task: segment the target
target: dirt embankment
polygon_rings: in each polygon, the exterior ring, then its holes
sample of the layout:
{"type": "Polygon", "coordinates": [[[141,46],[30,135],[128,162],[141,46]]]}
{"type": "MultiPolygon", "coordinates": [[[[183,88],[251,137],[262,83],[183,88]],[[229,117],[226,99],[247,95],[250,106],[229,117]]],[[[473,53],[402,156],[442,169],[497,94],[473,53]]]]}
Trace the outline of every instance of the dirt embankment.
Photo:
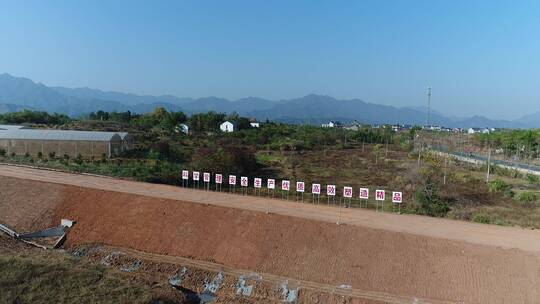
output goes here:
{"type": "Polygon", "coordinates": [[[3,190],[7,184],[11,187],[10,196],[0,196],[0,220],[17,227],[19,219],[25,225],[43,225],[57,222],[62,218],[74,219],[78,222],[70,232],[67,245],[76,246],[87,243],[101,243],[159,254],[179,256],[218,263],[227,266],[336,286],[349,285],[355,289],[424,298],[470,303],[539,303],[540,261],[537,255],[519,250],[513,250],[350,225],[341,225],[288,216],[144,196],[23,180],[14,180],[1,177],[0,182],[3,190]]]}

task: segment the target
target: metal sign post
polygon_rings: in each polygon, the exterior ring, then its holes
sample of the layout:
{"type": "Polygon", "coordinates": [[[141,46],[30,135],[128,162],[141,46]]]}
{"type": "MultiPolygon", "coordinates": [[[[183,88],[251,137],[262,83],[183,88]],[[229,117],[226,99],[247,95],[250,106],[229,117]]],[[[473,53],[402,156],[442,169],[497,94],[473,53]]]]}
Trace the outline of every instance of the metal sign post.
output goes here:
{"type": "Polygon", "coordinates": [[[268,196],[270,196],[270,192],[272,192],[272,198],[274,198],[275,192],[275,180],[273,179],[267,179],[267,184],[268,196]]]}
{"type": "Polygon", "coordinates": [[[342,210],[342,207],[341,200],[339,200],[339,209],[338,218],[336,224],[338,225],[342,224],[340,222],[342,210]]]}
{"type": "Polygon", "coordinates": [[[395,211],[395,206],[397,203],[398,207],[398,213],[401,213],[400,208],[403,200],[402,193],[403,192],[392,192],[392,198],[393,208],[394,210],[392,211],[395,211]]]}
{"type": "Polygon", "coordinates": [[[301,202],[303,203],[304,200],[303,195],[305,191],[305,183],[303,182],[296,182],[296,192],[301,194],[301,202]]]}
{"type": "Polygon", "coordinates": [[[362,207],[362,201],[365,201],[366,206],[366,210],[368,207],[369,193],[369,189],[367,188],[360,188],[359,197],[361,201],[360,202],[360,207],[362,207]]]}
{"type": "Polygon", "coordinates": [[[248,193],[248,177],[242,176],[241,179],[242,195],[247,195],[248,193]]]}
{"type": "Polygon", "coordinates": [[[203,174],[203,181],[205,185],[206,190],[209,190],[210,188],[210,182],[211,174],[206,172],[204,173],[203,174]]]}
{"type": "Polygon", "coordinates": [[[380,201],[381,205],[381,212],[384,212],[384,208],[385,194],[385,190],[376,190],[375,198],[377,202],[377,212],[378,210],[378,204],[380,201]]]}
{"type": "Polygon", "coordinates": [[[200,172],[196,171],[194,171],[192,177],[193,175],[194,187],[199,188],[199,182],[200,176],[200,172]]]}
{"type": "Polygon", "coordinates": [[[189,171],[187,170],[182,170],[182,186],[185,187],[189,187],[189,171]]]}
{"type": "Polygon", "coordinates": [[[312,202],[315,203],[315,195],[317,198],[317,204],[319,204],[320,198],[321,189],[321,185],[319,184],[312,184],[312,202]]]}
{"type": "Polygon", "coordinates": [[[286,194],[286,200],[288,200],[289,196],[290,185],[290,181],[288,180],[282,180],[282,199],[284,195],[285,197],[285,192],[286,194]]]}
{"type": "Polygon", "coordinates": [[[221,191],[222,186],[223,178],[222,174],[215,174],[215,178],[216,190],[217,192],[219,188],[220,193],[221,191]]]}
{"type": "Polygon", "coordinates": [[[262,179],[260,178],[254,178],[254,189],[255,195],[261,196],[262,179]]]}
{"type": "Polygon", "coordinates": [[[351,199],[353,195],[353,191],[352,187],[346,186],[343,189],[343,197],[347,199],[348,199],[348,208],[352,207],[351,206],[351,199]]]}
{"type": "Polygon", "coordinates": [[[231,193],[231,185],[232,187],[232,193],[235,193],[236,180],[236,176],[234,175],[229,175],[229,193],[231,193]]]}
{"type": "Polygon", "coordinates": [[[334,185],[327,185],[327,201],[328,205],[330,202],[330,198],[331,196],[334,204],[335,204],[336,186],[334,185]]]}

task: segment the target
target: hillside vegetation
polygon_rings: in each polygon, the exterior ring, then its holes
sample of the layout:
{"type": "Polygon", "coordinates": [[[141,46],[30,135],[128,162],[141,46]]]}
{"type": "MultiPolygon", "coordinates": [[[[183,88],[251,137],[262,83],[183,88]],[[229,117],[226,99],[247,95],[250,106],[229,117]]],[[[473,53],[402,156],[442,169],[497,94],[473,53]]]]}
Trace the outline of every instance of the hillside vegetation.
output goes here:
{"type": "MultiPolygon", "coordinates": [[[[314,199],[309,195],[311,183],[338,184],[338,196],[335,204],[339,204],[342,186],[353,186],[356,194],[358,187],[404,192],[403,212],[473,221],[492,224],[540,228],[540,184],[536,177],[521,174],[515,171],[492,167],[490,183],[485,182],[486,167],[466,164],[425,151],[419,154],[412,149],[417,129],[395,133],[389,127],[373,128],[366,126],[354,130],[293,125],[270,122],[262,123],[260,128],[250,128],[248,119],[235,114],[229,115],[212,112],[188,116],[180,112],[170,112],[158,107],[154,112],[142,115],[134,115],[128,112],[117,113],[95,112],[82,119],[71,119],[58,124],[54,120],[43,125],[43,119],[27,115],[29,120],[24,122],[38,127],[86,130],[129,131],[135,136],[136,148],[112,159],[88,159],[51,155],[17,157],[0,152],[1,161],[37,165],[78,172],[88,172],[149,182],[181,185],[180,171],[184,169],[265,178],[290,179],[292,183],[291,199],[295,197],[294,181],[305,181],[308,190],[303,199],[308,203],[314,199]],[[240,128],[236,133],[220,133],[218,126],[223,120],[234,120],[240,128]],[[177,127],[181,122],[190,125],[190,134],[181,133],[177,127]]],[[[449,135],[432,132],[432,136],[443,139],[449,135]]],[[[360,206],[360,200],[354,197],[350,206],[360,206]]],[[[330,201],[322,194],[320,201],[326,203],[330,201]]],[[[391,212],[393,206],[387,202],[386,209],[391,212]]],[[[370,201],[369,207],[374,208],[375,201],[370,201]]]]}

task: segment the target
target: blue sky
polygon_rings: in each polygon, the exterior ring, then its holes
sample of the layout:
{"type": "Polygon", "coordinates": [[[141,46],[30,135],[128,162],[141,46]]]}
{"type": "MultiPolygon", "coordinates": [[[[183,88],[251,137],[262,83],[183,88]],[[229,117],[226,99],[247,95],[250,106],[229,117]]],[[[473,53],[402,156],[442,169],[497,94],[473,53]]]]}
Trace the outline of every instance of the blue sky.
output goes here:
{"type": "Polygon", "coordinates": [[[0,0],[0,71],[28,78],[51,86],[86,87],[153,95],[172,94],[183,97],[219,96],[233,99],[249,96],[277,99],[297,97],[312,93],[323,94],[341,98],[359,98],[370,102],[398,106],[424,106],[426,86],[433,86],[433,107],[448,115],[464,116],[480,114],[495,118],[513,119],[528,113],[540,111],[540,1],[259,1],[6,1],[0,0]]]}

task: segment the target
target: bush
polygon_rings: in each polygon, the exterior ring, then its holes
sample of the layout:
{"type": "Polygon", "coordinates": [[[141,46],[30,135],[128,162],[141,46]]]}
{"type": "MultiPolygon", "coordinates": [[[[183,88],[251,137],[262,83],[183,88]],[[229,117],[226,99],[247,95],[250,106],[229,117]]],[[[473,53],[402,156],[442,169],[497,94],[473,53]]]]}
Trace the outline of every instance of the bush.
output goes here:
{"type": "Polygon", "coordinates": [[[485,213],[478,213],[474,215],[472,220],[477,223],[490,224],[492,221],[491,216],[485,213]]]}
{"type": "Polygon", "coordinates": [[[40,159],[44,158],[43,157],[43,153],[41,151],[37,153],[37,157],[40,159]]]}
{"type": "Polygon", "coordinates": [[[50,160],[51,159],[54,159],[56,155],[54,151],[52,153],[51,151],[48,155],[50,160]]]}
{"type": "Polygon", "coordinates": [[[4,149],[0,148],[0,156],[5,156],[6,155],[6,151],[4,149]]]}
{"type": "Polygon", "coordinates": [[[507,184],[503,181],[499,179],[496,179],[488,183],[488,186],[489,192],[503,192],[511,188],[510,185],[507,184]]]}
{"type": "Polygon", "coordinates": [[[537,200],[537,194],[534,192],[526,191],[520,193],[517,198],[520,202],[532,202],[537,200]]]}
{"type": "Polygon", "coordinates": [[[447,214],[450,209],[447,203],[441,200],[438,195],[435,185],[429,183],[416,191],[414,196],[415,200],[419,205],[416,209],[416,213],[432,216],[439,217],[443,217],[447,214]]]}
{"type": "Polygon", "coordinates": [[[505,190],[504,189],[503,195],[508,198],[513,198],[515,196],[515,192],[509,188],[505,190]]]}
{"type": "Polygon", "coordinates": [[[527,181],[530,185],[534,185],[538,184],[539,180],[539,177],[535,175],[529,174],[526,177],[527,181]]]}

